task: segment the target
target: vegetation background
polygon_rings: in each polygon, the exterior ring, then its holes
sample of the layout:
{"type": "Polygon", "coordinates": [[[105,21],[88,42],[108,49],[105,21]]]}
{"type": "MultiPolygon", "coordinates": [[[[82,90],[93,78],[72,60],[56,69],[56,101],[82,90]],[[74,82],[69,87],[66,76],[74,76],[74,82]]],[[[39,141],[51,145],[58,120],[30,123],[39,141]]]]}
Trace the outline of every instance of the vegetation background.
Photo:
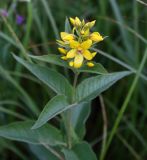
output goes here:
{"type": "MultiPolygon", "coordinates": [[[[77,16],[88,20],[97,20],[94,30],[99,32],[104,36],[109,36],[103,42],[98,44],[99,54],[96,59],[96,61],[102,63],[109,72],[124,70],[128,69],[136,73],[145,52],[147,45],[147,2],[132,0],[129,1],[125,0],[70,0],[33,0],[29,2],[23,2],[20,0],[6,0],[4,1],[0,1],[0,9],[4,9],[8,11],[8,15],[7,20],[26,49],[31,53],[35,55],[42,55],[50,53],[58,54],[57,47],[55,40],[59,37],[59,32],[64,31],[64,22],[66,17],[73,17],[77,16]],[[20,14],[26,19],[20,26],[16,22],[16,15],[20,14]]],[[[11,54],[13,52],[21,56],[22,54],[20,50],[16,47],[16,43],[12,34],[8,29],[5,23],[0,18],[0,125],[2,125],[19,120],[30,119],[36,119],[36,116],[30,111],[29,102],[25,100],[30,98],[40,111],[49,99],[55,94],[33,76],[23,67],[15,61],[11,54]]],[[[141,75],[138,83],[135,87],[133,95],[129,100],[129,103],[120,125],[107,154],[106,159],[129,160],[140,159],[144,160],[147,159],[147,84],[147,63],[141,75]]],[[[85,140],[91,144],[97,156],[99,156],[101,149],[103,130],[103,125],[107,125],[109,134],[114,124],[114,122],[122,104],[126,97],[135,75],[135,74],[120,81],[101,96],[92,101],[91,113],[86,123],[86,131],[85,140]],[[102,108],[102,104],[103,104],[107,114],[107,123],[103,123],[102,108]]],[[[29,159],[34,160],[38,159],[43,160],[38,153],[35,146],[26,144],[7,140],[0,138],[0,160],[17,160],[21,159],[25,160],[29,159]]],[[[50,66],[59,71],[63,72],[61,67],[50,66]]],[[[69,73],[69,79],[72,80],[72,74],[69,73]]],[[[53,119],[51,123],[55,123],[53,119]]]]}

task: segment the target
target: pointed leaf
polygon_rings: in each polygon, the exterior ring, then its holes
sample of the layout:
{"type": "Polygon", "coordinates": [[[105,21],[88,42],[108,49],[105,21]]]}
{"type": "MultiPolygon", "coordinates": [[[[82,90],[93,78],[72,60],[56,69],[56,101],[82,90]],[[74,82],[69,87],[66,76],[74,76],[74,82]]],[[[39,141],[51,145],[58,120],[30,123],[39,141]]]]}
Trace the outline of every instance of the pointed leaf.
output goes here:
{"type": "Polygon", "coordinates": [[[117,81],[122,78],[130,74],[132,72],[126,71],[122,72],[117,72],[105,75],[99,75],[94,77],[88,78],[83,81],[77,86],[76,93],[76,100],[77,102],[85,100],[89,100],[88,101],[95,98],[96,97],[101,93],[107,89],[111,86],[117,81]]]}
{"type": "Polygon", "coordinates": [[[73,32],[72,31],[68,18],[69,17],[66,17],[65,24],[65,32],[69,33],[73,32]]]}
{"type": "Polygon", "coordinates": [[[76,144],[71,150],[65,149],[62,150],[62,152],[63,152],[65,156],[65,160],[97,160],[95,153],[93,152],[90,146],[87,142],[81,142],[83,143],[76,144]]]}
{"type": "Polygon", "coordinates": [[[51,125],[49,124],[47,124],[40,128],[35,130],[32,130],[31,128],[34,123],[34,121],[26,121],[22,122],[17,122],[13,123],[3,126],[0,127],[0,137],[2,137],[13,140],[29,143],[40,144],[42,143],[51,145],[52,146],[58,145],[63,143],[62,138],[60,131],[51,125]]]}
{"type": "MultiPolygon", "coordinates": [[[[64,61],[62,60],[60,55],[50,54],[46,55],[40,56],[34,56],[30,55],[31,58],[35,60],[38,60],[44,62],[53,64],[57,65],[71,69],[72,68],[68,65],[67,61],[64,61]]],[[[86,65],[79,69],[77,70],[80,72],[94,73],[99,74],[106,74],[108,73],[106,69],[99,63],[95,63],[95,66],[94,67],[90,67],[86,66],[86,65]]]]}
{"type": "Polygon", "coordinates": [[[56,156],[44,147],[39,145],[35,145],[29,144],[29,149],[31,150],[38,160],[59,160],[56,156]]]}
{"type": "Polygon", "coordinates": [[[95,63],[94,67],[90,67],[86,66],[86,65],[79,69],[79,72],[86,72],[90,73],[103,74],[108,74],[107,70],[99,63],[95,63]]]}
{"type": "Polygon", "coordinates": [[[90,113],[90,109],[91,111],[90,106],[91,106],[90,102],[86,103],[82,103],[76,105],[78,106],[75,106],[73,109],[72,107],[71,118],[71,122],[74,129],[78,136],[79,137],[82,139],[84,137],[85,133],[85,126],[86,120],[87,120],[90,113]]]}
{"type": "Polygon", "coordinates": [[[44,108],[39,117],[38,120],[37,120],[32,128],[33,129],[39,128],[40,127],[44,124],[49,120],[54,117],[58,114],[68,106],[70,105],[68,103],[65,96],[63,95],[58,95],[56,96],[49,101],[44,108]]]}
{"type": "Polygon", "coordinates": [[[61,59],[61,55],[52,54],[48,54],[48,55],[39,56],[35,56],[31,55],[30,56],[32,59],[41,61],[53,64],[68,68],[70,68],[67,62],[61,59]]]}
{"type": "Polygon", "coordinates": [[[13,55],[16,60],[23,65],[38,78],[52,89],[57,93],[60,94],[66,95],[67,97],[71,97],[72,93],[72,87],[64,76],[53,70],[48,68],[44,67],[31,63],[28,62],[20,58],[15,55],[13,55]]]}

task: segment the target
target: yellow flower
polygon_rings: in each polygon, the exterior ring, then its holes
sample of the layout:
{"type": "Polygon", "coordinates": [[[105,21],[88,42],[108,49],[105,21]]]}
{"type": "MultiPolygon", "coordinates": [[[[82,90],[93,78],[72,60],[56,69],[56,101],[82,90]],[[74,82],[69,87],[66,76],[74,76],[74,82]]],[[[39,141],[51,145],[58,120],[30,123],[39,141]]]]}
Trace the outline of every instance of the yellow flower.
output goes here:
{"type": "MultiPolygon", "coordinates": [[[[77,27],[81,26],[82,23],[78,17],[75,17],[75,20],[74,18],[70,18],[70,21],[73,26],[77,27]]],[[[83,20],[83,22],[84,22],[84,21],[83,20]]]]}
{"type": "Polygon", "coordinates": [[[87,66],[89,67],[93,67],[94,65],[95,64],[91,62],[87,62],[87,66]]]}
{"type": "Polygon", "coordinates": [[[92,41],[97,42],[103,41],[103,37],[97,32],[92,32],[94,33],[91,33],[89,38],[92,40],[92,41]]]}
{"type": "Polygon", "coordinates": [[[95,24],[96,20],[91,21],[86,23],[84,19],[82,20],[81,20],[77,17],[73,18],[69,18],[71,23],[73,26],[71,33],[63,32],[60,33],[61,39],[62,40],[57,40],[58,45],[60,46],[58,49],[61,54],[62,54],[61,59],[66,60],[67,60],[68,63],[70,67],[79,68],[84,64],[85,64],[90,67],[93,67],[94,65],[94,64],[91,60],[96,56],[97,52],[90,52],[90,49],[92,45],[104,40],[104,38],[97,32],[95,32],[91,33],[91,29],[95,24]]]}
{"type": "Polygon", "coordinates": [[[66,56],[62,56],[61,59],[66,60],[67,60],[67,57],[66,56]]]}
{"type": "Polygon", "coordinates": [[[94,53],[91,53],[93,58],[96,56],[97,52],[92,52],[94,53]]]}
{"type": "Polygon", "coordinates": [[[60,48],[60,46],[58,49],[60,53],[65,54],[68,52],[63,48],[60,48]]]}
{"type": "Polygon", "coordinates": [[[74,63],[73,61],[70,61],[69,64],[70,67],[73,67],[74,63]]]}
{"type": "Polygon", "coordinates": [[[60,37],[61,35],[61,39],[64,41],[67,41],[74,40],[74,36],[75,35],[71,34],[65,32],[61,32],[60,37]]]}
{"type": "Polygon", "coordinates": [[[96,20],[92,20],[94,21],[88,22],[86,23],[84,27],[87,28],[92,28],[95,24],[96,20]]]}
{"type": "Polygon", "coordinates": [[[89,36],[89,29],[84,30],[86,29],[82,29],[81,32],[80,32],[83,37],[89,36]]]}
{"type": "Polygon", "coordinates": [[[87,40],[81,43],[80,43],[77,41],[73,41],[75,40],[71,41],[70,42],[70,46],[71,50],[68,51],[66,57],[68,58],[66,59],[70,59],[74,58],[73,65],[74,68],[80,68],[82,65],[85,57],[86,60],[91,60],[93,57],[91,53],[88,49],[90,49],[91,45],[92,45],[92,41],[91,40],[87,40]]]}

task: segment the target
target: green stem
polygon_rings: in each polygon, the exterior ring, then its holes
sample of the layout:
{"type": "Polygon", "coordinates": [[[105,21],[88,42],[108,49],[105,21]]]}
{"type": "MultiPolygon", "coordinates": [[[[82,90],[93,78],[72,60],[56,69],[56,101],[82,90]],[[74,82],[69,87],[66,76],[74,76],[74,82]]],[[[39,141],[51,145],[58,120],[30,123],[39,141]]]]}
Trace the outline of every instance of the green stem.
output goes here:
{"type": "Polygon", "coordinates": [[[105,152],[106,143],[107,137],[107,116],[104,102],[103,97],[100,95],[99,97],[102,111],[103,123],[104,123],[103,126],[103,136],[102,145],[101,149],[100,160],[102,159],[103,155],[105,152]]]}
{"type": "Polygon", "coordinates": [[[119,112],[118,111],[118,115],[116,119],[113,127],[109,137],[108,140],[107,144],[105,148],[105,151],[102,158],[100,159],[103,160],[104,160],[106,153],[112,141],[115,134],[120,123],[126,109],[131,98],[135,88],[139,79],[140,75],[141,72],[145,64],[147,57],[147,49],[146,49],[140,65],[136,75],[131,86],[124,102],[119,112]]]}
{"type": "MultiPolygon", "coordinates": [[[[68,144],[68,148],[71,148],[72,146],[72,134],[71,136],[72,131],[71,120],[72,111],[70,108],[67,112],[67,134],[68,138],[67,136],[68,144]]],[[[75,72],[74,80],[73,85],[73,92],[72,103],[74,103],[75,91],[78,78],[79,73],[77,72],[75,72]]]]}

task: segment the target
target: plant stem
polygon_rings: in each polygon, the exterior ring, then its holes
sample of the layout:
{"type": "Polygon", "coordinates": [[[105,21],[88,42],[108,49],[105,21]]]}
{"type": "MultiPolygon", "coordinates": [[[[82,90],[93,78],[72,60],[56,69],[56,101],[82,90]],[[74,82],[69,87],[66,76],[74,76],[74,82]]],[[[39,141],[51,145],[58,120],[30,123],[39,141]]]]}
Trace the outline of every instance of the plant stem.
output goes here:
{"type": "Polygon", "coordinates": [[[100,156],[100,160],[102,159],[103,155],[105,152],[106,143],[107,135],[107,116],[104,102],[103,98],[100,94],[99,99],[100,97],[100,102],[102,111],[103,123],[104,123],[103,126],[103,134],[102,138],[103,136],[102,141],[102,147],[100,156]]]}
{"type": "MultiPolygon", "coordinates": [[[[72,130],[71,121],[72,110],[70,108],[67,112],[67,134],[68,138],[67,136],[68,142],[68,148],[70,149],[72,146],[72,138],[71,134],[72,130]]],[[[73,85],[73,92],[72,103],[74,103],[75,93],[76,86],[78,78],[79,73],[77,72],[75,72],[74,80],[73,85]]]]}
{"type": "Polygon", "coordinates": [[[118,115],[116,119],[113,127],[111,132],[106,146],[105,149],[103,156],[101,159],[102,160],[104,160],[106,153],[112,141],[115,134],[120,123],[125,111],[132,96],[134,90],[136,86],[140,76],[140,74],[145,64],[147,57],[147,49],[146,49],[140,65],[136,75],[131,86],[124,102],[119,112],[118,111],[118,115]]]}

